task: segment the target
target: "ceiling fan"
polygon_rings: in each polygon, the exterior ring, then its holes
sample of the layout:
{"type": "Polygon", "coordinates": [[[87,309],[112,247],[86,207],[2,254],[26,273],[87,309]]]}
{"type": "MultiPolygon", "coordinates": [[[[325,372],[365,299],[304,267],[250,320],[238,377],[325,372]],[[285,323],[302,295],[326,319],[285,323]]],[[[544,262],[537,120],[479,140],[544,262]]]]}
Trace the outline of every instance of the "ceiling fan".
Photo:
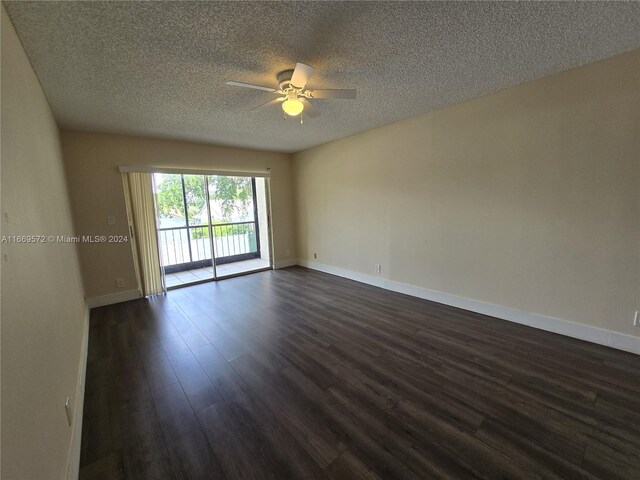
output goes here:
{"type": "Polygon", "coordinates": [[[309,90],[305,89],[308,81],[314,72],[314,68],[305,64],[297,63],[295,69],[291,69],[280,72],[277,77],[279,88],[274,88],[235,81],[229,81],[225,84],[230,86],[263,90],[280,96],[253,109],[254,110],[280,103],[285,116],[295,117],[299,116],[302,124],[302,113],[311,118],[317,117],[320,113],[309,101],[309,99],[356,99],[357,89],[329,89],[309,90]]]}

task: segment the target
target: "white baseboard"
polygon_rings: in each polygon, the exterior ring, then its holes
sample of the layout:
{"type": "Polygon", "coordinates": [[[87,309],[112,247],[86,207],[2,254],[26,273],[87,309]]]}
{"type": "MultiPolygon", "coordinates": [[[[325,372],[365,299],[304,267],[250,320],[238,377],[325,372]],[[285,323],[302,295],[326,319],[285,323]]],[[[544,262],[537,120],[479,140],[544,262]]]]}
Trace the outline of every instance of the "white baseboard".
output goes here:
{"type": "Polygon", "coordinates": [[[100,296],[92,297],[86,299],[88,307],[92,308],[119,303],[139,298],[142,296],[139,290],[129,290],[127,291],[119,292],[100,296]]]}
{"type": "Polygon", "coordinates": [[[291,266],[298,265],[298,259],[294,258],[293,259],[289,259],[276,262],[275,261],[274,267],[275,269],[279,269],[289,267],[291,266]]]}
{"type": "Polygon", "coordinates": [[[67,469],[67,480],[76,480],[79,476],[81,449],[82,426],[85,388],[87,360],[88,355],[89,319],[90,311],[88,305],[85,310],[83,330],[83,337],[80,355],[80,364],[78,370],[77,389],[73,406],[74,408],[74,416],[72,422],[72,431],[71,444],[67,469]]]}
{"type": "Polygon", "coordinates": [[[298,264],[305,267],[397,292],[447,305],[517,323],[582,340],[633,353],[640,354],[640,337],[621,333],[596,327],[507,307],[436,291],[374,276],[360,273],[309,260],[299,259],[298,264]]]}

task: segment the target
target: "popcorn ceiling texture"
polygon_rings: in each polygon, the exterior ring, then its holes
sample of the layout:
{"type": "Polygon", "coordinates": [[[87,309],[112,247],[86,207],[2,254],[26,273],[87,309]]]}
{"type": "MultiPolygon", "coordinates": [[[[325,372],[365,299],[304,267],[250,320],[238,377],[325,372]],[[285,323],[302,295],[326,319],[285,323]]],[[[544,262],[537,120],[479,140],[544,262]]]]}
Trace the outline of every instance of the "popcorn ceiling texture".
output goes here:
{"type": "Polygon", "coordinates": [[[8,12],[45,91],[60,127],[75,129],[163,137],[286,152],[294,152],[392,122],[640,47],[640,3],[574,2],[446,3],[390,2],[4,2],[8,12]],[[273,98],[272,94],[224,86],[227,79],[276,86],[276,74],[298,62],[308,63],[317,69],[309,88],[358,88],[356,101],[314,100],[322,115],[301,125],[295,120],[284,120],[278,106],[250,113],[252,108],[273,98]]]}

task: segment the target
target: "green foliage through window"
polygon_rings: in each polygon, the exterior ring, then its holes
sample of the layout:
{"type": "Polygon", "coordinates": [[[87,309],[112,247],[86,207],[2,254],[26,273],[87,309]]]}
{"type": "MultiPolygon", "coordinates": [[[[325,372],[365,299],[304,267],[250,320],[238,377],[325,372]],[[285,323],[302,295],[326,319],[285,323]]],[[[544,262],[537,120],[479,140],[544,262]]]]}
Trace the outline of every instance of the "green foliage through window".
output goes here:
{"type": "MultiPolygon", "coordinates": [[[[166,174],[159,178],[163,179],[157,182],[156,193],[156,202],[158,215],[165,218],[173,217],[184,218],[185,213],[184,201],[186,197],[187,210],[190,225],[196,225],[202,223],[202,215],[206,200],[204,176],[196,175],[166,174]],[[184,196],[183,193],[183,178],[184,180],[184,196]]],[[[219,202],[223,222],[231,222],[233,218],[246,218],[252,205],[252,186],[251,177],[208,176],[210,200],[219,202]]]]}
{"type": "Polygon", "coordinates": [[[156,196],[156,202],[158,214],[163,217],[177,217],[184,218],[185,214],[184,207],[184,198],[186,197],[189,220],[191,225],[199,223],[198,215],[202,210],[205,205],[206,199],[204,187],[204,177],[197,175],[185,175],[184,178],[184,197],[183,197],[182,179],[183,175],[163,175],[163,181],[157,183],[156,196]]]}
{"type": "MultiPolygon", "coordinates": [[[[215,237],[217,238],[235,235],[249,234],[255,236],[254,224],[252,223],[229,225],[221,222],[213,222],[211,225],[215,237]]],[[[197,228],[191,228],[191,238],[196,239],[205,238],[209,238],[209,229],[207,225],[197,228]]]]}
{"type": "Polygon", "coordinates": [[[248,214],[248,210],[252,203],[252,189],[251,178],[247,177],[209,176],[208,178],[210,194],[210,199],[220,201],[223,221],[230,222],[235,212],[240,218],[245,218],[248,214]]]}

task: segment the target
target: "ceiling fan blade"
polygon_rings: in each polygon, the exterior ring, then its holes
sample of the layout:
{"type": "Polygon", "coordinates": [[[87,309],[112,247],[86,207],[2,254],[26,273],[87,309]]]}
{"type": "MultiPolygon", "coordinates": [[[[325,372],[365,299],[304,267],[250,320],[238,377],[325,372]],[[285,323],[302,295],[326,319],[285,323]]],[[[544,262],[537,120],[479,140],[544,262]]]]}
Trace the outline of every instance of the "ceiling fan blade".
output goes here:
{"type": "Polygon", "coordinates": [[[276,92],[276,89],[268,87],[257,85],[242,82],[232,81],[228,81],[227,80],[226,85],[230,86],[246,88],[255,89],[271,92],[276,92]]]}
{"type": "Polygon", "coordinates": [[[279,97],[268,102],[261,104],[256,107],[253,108],[249,111],[254,111],[260,109],[283,102],[285,99],[285,97],[279,97]]]}
{"type": "Polygon", "coordinates": [[[307,115],[310,118],[314,118],[320,115],[320,111],[313,106],[309,101],[303,98],[301,100],[304,105],[304,107],[303,114],[307,115]]]}
{"type": "Polygon", "coordinates": [[[291,85],[297,88],[302,89],[306,86],[307,82],[314,72],[314,68],[308,65],[300,63],[297,63],[292,75],[291,80],[291,85]]]}
{"type": "Polygon", "coordinates": [[[311,90],[307,92],[312,98],[329,99],[355,99],[357,94],[357,89],[321,89],[319,90],[311,90]]]}

